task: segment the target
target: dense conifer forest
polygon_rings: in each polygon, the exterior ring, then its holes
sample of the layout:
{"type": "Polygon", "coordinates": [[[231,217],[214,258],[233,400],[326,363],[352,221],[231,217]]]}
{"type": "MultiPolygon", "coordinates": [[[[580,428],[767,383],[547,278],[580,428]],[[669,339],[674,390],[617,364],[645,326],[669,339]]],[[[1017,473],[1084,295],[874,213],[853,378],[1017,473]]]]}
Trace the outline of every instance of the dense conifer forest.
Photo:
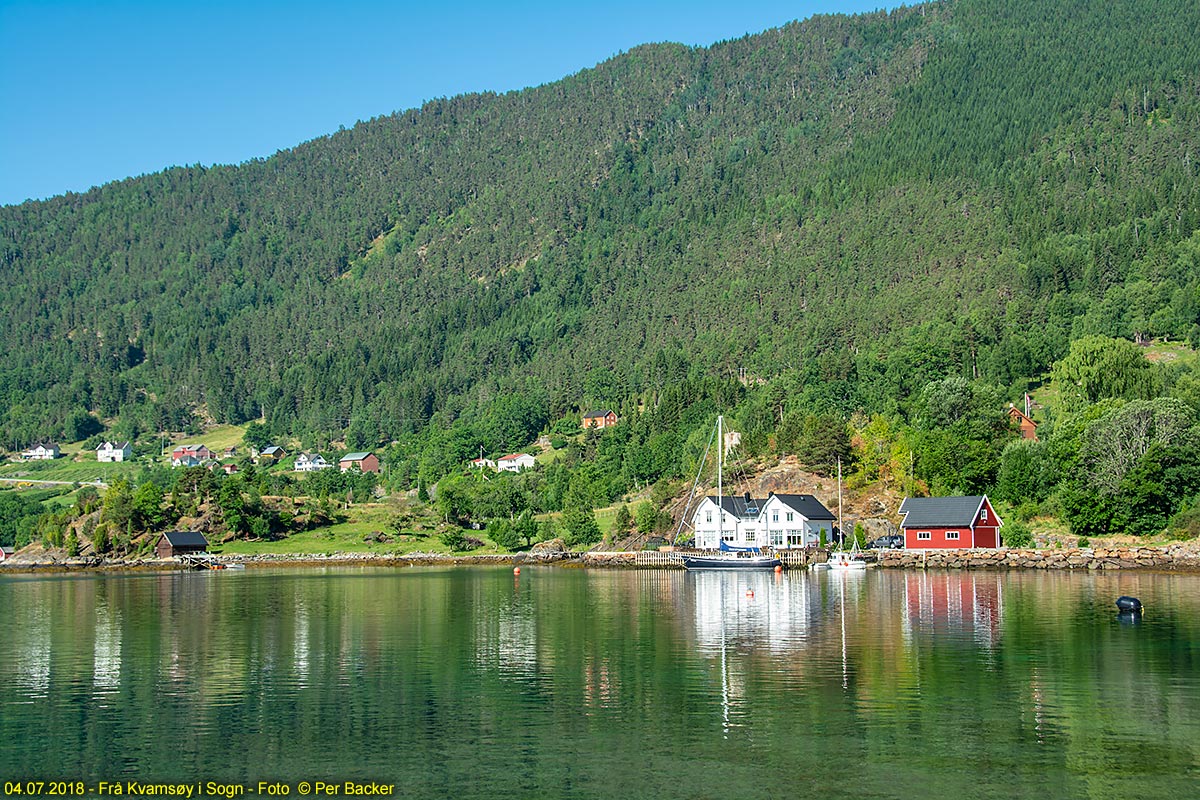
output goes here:
{"type": "Polygon", "coordinates": [[[664,477],[680,477],[695,460],[697,426],[718,409],[736,414],[750,452],[794,452],[819,465],[845,451],[866,479],[897,473],[904,450],[927,491],[999,491],[1015,504],[1053,501],[1081,532],[1162,528],[1200,489],[1194,444],[1200,391],[1192,362],[1152,365],[1136,349],[1152,340],[1200,344],[1200,8],[1195,2],[953,0],[854,17],[823,16],[704,48],[649,44],[551,84],[517,92],[441,98],[236,167],[182,167],[40,202],[0,208],[0,443],[14,450],[44,438],[85,439],[103,426],[132,439],[196,425],[203,414],[220,423],[260,420],[266,436],[292,437],[309,447],[387,448],[388,480],[401,489],[439,480],[472,455],[514,450],[585,408],[612,406],[630,423],[571,458],[591,473],[540,476],[554,495],[524,505],[537,511],[596,505],[664,477]],[[1039,444],[1014,446],[1003,410],[1028,390],[1054,386],[1039,444]],[[1137,428],[1143,442],[1104,468],[1104,426],[1137,428]]]}

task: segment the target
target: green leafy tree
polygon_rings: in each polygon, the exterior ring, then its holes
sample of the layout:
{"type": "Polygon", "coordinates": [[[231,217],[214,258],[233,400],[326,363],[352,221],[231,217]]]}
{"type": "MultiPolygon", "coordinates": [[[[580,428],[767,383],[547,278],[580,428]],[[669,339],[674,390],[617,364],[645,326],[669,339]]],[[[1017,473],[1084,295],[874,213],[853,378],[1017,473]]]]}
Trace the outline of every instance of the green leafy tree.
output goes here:
{"type": "Polygon", "coordinates": [[[1054,379],[1064,391],[1072,393],[1090,403],[1094,403],[1104,398],[1143,399],[1154,396],[1155,378],[1151,365],[1145,358],[1141,349],[1130,341],[1100,336],[1089,336],[1072,342],[1068,354],[1054,365],[1052,373],[1054,379]]]}
{"type": "Polygon", "coordinates": [[[566,511],[562,518],[562,525],[564,532],[564,539],[567,545],[572,548],[587,547],[600,541],[603,536],[592,512],[580,509],[566,511]]]}
{"type": "Polygon", "coordinates": [[[158,529],[166,519],[166,515],[163,503],[164,498],[162,490],[153,482],[143,483],[134,493],[131,502],[131,511],[129,520],[138,531],[152,531],[158,529]]]}

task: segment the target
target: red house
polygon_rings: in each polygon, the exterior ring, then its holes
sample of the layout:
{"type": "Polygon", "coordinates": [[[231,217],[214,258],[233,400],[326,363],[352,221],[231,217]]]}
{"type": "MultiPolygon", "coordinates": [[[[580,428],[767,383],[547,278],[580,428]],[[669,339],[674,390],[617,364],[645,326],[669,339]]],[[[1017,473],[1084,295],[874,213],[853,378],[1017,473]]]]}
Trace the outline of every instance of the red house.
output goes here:
{"type": "Polygon", "coordinates": [[[612,410],[599,410],[585,413],[582,418],[582,424],[584,428],[593,428],[602,429],[613,426],[617,423],[617,416],[612,410]]]}
{"type": "Polygon", "coordinates": [[[181,445],[175,448],[172,452],[172,460],[175,466],[186,459],[191,458],[197,461],[205,461],[213,458],[213,452],[203,444],[193,444],[191,445],[181,445]]]}
{"type": "Polygon", "coordinates": [[[968,497],[906,498],[898,509],[903,516],[901,527],[904,533],[906,549],[950,549],[995,548],[1000,546],[999,529],[1003,524],[985,495],[968,497]]]}
{"type": "Polygon", "coordinates": [[[340,458],[339,462],[340,472],[346,472],[356,467],[363,472],[380,473],[380,463],[378,457],[371,453],[367,452],[355,452],[346,454],[340,458]]]}
{"type": "Polygon", "coordinates": [[[1023,412],[1014,405],[1010,405],[1008,413],[1009,417],[1019,430],[1020,435],[1022,439],[1037,441],[1037,436],[1036,432],[1037,424],[1027,414],[1023,412]]]}

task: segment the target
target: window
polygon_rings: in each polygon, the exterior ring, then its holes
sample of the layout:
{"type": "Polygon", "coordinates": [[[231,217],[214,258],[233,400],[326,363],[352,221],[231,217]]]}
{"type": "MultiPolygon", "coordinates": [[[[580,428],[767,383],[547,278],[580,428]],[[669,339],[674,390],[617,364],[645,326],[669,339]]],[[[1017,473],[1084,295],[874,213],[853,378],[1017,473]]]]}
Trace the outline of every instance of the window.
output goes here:
{"type": "Polygon", "coordinates": [[[803,537],[801,531],[789,530],[787,539],[790,547],[798,547],[803,545],[803,537]]]}
{"type": "Polygon", "coordinates": [[[931,531],[917,531],[917,540],[931,540],[931,531]]]}
{"type": "Polygon", "coordinates": [[[734,534],[731,530],[730,532],[723,532],[721,537],[722,541],[730,542],[734,541],[734,534]]]}
{"type": "Polygon", "coordinates": [[[756,541],[756,530],[746,530],[745,535],[745,541],[748,543],[752,543],[756,541]]]}
{"type": "Polygon", "coordinates": [[[981,521],[987,522],[988,518],[988,510],[986,505],[984,505],[981,512],[981,521]]]}
{"type": "Polygon", "coordinates": [[[794,516],[793,512],[786,512],[786,521],[791,522],[793,521],[794,516]]]}
{"type": "Polygon", "coordinates": [[[946,540],[959,540],[960,536],[960,531],[946,531],[946,540]]]}
{"type": "Polygon", "coordinates": [[[712,517],[712,513],[713,512],[709,511],[706,514],[706,522],[710,523],[713,521],[712,517]]]}
{"type": "Polygon", "coordinates": [[[772,514],[772,521],[774,522],[778,522],[779,518],[778,511],[774,511],[772,514]]]}
{"type": "Polygon", "coordinates": [[[771,532],[771,542],[773,546],[781,546],[783,543],[783,530],[775,530],[771,532]]]}

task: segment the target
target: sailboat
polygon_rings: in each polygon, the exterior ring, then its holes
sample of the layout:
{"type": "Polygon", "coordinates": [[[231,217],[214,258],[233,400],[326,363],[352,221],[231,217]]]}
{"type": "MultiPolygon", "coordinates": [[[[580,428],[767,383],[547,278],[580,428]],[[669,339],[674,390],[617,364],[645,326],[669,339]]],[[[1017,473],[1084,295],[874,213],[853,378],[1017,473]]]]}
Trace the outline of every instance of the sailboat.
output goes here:
{"type": "MultiPolygon", "coordinates": [[[[826,566],[832,570],[850,570],[865,569],[868,565],[862,558],[858,545],[857,536],[852,534],[852,548],[848,551],[840,550],[830,553],[826,566]]],[[[838,464],[838,523],[839,529],[842,533],[842,547],[844,547],[845,534],[842,526],[841,513],[842,504],[841,485],[841,461],[839,457],[838,464]]]]}
{"type": "Polygon", "coordinates": [[[724,541],[723,530],[725,511],[722,478],[724,443],[723,428],[723,416],[719,416],[717,423],[717,477],[718,493],[716,502],[718,519],[718,551],[706,553],[682,553],[681,558],[685,569],[772,569],[783,564],[777,556],[763,553],[759,547],[734,547],[724,541]]]}

